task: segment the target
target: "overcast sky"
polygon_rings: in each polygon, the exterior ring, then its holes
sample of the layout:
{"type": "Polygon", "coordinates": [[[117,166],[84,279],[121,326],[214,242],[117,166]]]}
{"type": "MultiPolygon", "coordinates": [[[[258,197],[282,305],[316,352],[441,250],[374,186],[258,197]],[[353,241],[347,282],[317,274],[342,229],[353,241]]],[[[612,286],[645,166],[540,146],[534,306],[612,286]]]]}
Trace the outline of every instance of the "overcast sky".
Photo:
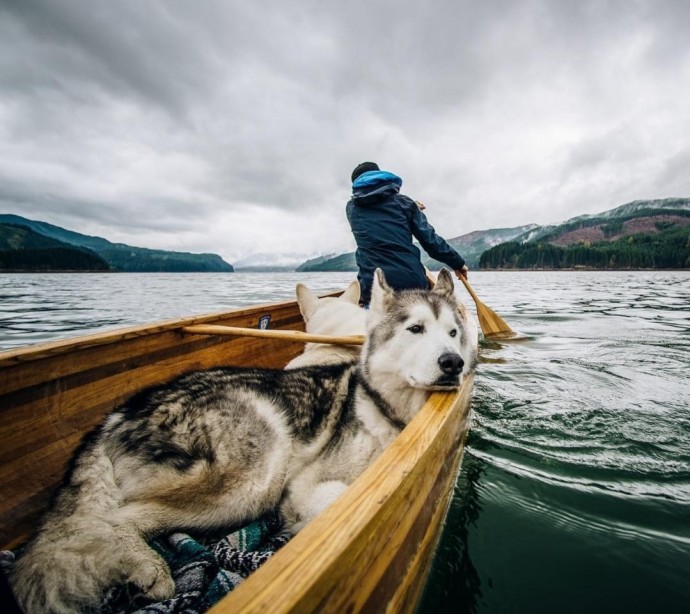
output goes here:
{"type": "Polygon", "coordinates": [[[487,0],[307,1],[0,0],[0,210],[138,246],[219,253],[232,264],[252,253],[332,253],[355,249],[343,209],[350,193],[350,172],[357,163],[368,159],[403,177],[403,192],[426,203],[429,222],[447,239],[480,229],[559,222],[576,215],[599,212],[636,199],[690,197],[690,1],[487,0]]]}

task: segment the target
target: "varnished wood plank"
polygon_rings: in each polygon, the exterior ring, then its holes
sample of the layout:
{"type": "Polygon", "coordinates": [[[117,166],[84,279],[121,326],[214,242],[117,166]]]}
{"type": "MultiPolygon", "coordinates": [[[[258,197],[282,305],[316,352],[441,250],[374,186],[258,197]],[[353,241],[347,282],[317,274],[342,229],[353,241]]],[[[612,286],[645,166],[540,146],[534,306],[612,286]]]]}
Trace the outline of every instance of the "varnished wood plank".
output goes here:
{"type": "MultiPolygon", "coordinates": [[[[149,335],[177,329],[196,324],[220,323],[229,318],[241,318],[245,316],[255,316],[257,323],[260,316],[265,313],[278,313],[284,309],[292,312],[296,307],[296,301],[278,302],[238,309],[232,311],[201,315],[187,318],[168,320],[152,324],[117,329],[117,330],[49,342],[0,352],[0,367],[12,366],[25,361],[33,361],[66,353],[71,353],[78,349],[107,344],[114,344],[130,338],[149,335]]],[[[339,292],[323,295],[326,296],[337,296],[339,292]]]]}
{"type": "Polygon", "coordinates": [[[137,368],[114,373],[106,377],[89,378],[87,384],[70,386],[59,380],[51,387],[41,388],[47,395],[22,404],[11,403],[9,409],[0,412],[0,462],[15,458],[25,448],[39,447],[49,440],[62,437],[72,431],[72,417],[79,424],[79,414],[90,414],[90,407],[97,407],[103,414],[117,406],[134,393],[146,387],[164,382],[187,371],[225,365],[268,366],[281,367],[304,346],[298,344],[290,350],[287,346],[280,346],[281,352],[271,340],[247,339],[234,340],[182,356],[172,355],[155,363],[147,363],[137,368]]]}
{"type": "MultiPolygon", "coordinates": [[[[179,333],[184,326],[177,321],[178,327],[169,323],[158,326],[138,327],[122,334],[107,333],[78,338],[70,343],[58,342],[36,346],[33,350],[27,348],[0,354],[0,374],[1,379],[0,393],[6,393],[32,386],[54,379],[91,369],[96,365],[132,360],[141,355],[148,356],[159,350],[203,344],[211,345],[220,341],[209,340],[203,341],[179,333]]],[[[206,323],[251,327],[257,327],[260,316],[272,314],[271,325],[275,328],[288,327],[292,329],[303,328],[303,321],[295,304],[288,304],[274,311],[244,311],[237,315],[206,316],[199,319],[206,323]]]]}
{"type": "Polygon", "coordinates": [[[51,499],[56,487],[61,483],[72,453],[83,437],[83,433],[77,432],[62,440],[56,441],[45,447],[33,452],[30,458],[18,459],[14,465],[14,470],[2,478],[2,498],[0,498],[0,548],[12,548],[21,543],[28,537],[51,499]]]}
{"type": "MultiPolygon", "coordinates": [[[[64,374],[59,378],[45,375],[44,380],[14,391],[4,388],[0,389],[0,415],[5,411],[25,405],[35,399],[45,398],[54,389],[66,390],[109,377],[120,372],[132,371],[143,366],[149,366],[172,357],[182,360],[186,356],[198,356],[205,353],[213,360],[223,352],[231,363],[221,361],[217,364],[245,364],[252,359],[243,355],[244,350],[253,351],[258,348],[243,345],[241,340],[231,344],[227,338],[216,338],[202,337],[186,343],[180,343],[178,333],[165,334],[173,337],[172,342],[168,339],[160,348],[156,345],[137,348],[138,353],[131,352],[126,357],[113,360],[109,353],[86,358],[80,369],[64,374]]],[[[271,355],[273,366],[280,367],[281,354],[288,355],[302,350],[304,346],[277,345],[282,351],[271,355]]],[[[80,362],[79,356],[75,356],[75,362],[80,362]]]]}
{"type": "MultiPolygon", "coordinates": [[[[389,585],[395,587],[387,601],[386,610],[391,612],[412,614],[416,609],[416,605],[420,599],[430,571],[434,554],[438,544],[451,501],[461,462],[463,456],[467,432],[467,424],[461,428],[461,440],[456,454],[450,461],[450,470],[439,478],[438,491],[440,495],[433,512],[426,525],[424,534],[413,556],[408,559],[405,571],[396,575],[392,567],[386,572],[389,577],[389,585]]],[[[377,602],[374,596],[373,603],[377,602]]]]}

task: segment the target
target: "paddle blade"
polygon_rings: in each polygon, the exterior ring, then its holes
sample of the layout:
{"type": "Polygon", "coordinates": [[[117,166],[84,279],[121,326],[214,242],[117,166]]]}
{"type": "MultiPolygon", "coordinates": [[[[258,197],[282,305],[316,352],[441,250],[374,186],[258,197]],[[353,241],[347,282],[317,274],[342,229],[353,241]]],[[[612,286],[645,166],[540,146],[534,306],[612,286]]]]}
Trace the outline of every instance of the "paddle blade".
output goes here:
{"type": "Polygon", "coordinates": [[[475,300],[478,318],[480,326],[485,337],[509,333],[513,332],[509,325],[497,314],[491,309],[479,300],[475,300]]]}
{"type": "Polygon", "coordinates": [[[464,277],[460,279],[472,297],[475,303],[480,326],[485,337],[509,334],[513,332],[509,325],[497,314],[480,300],[475,293],[472,287],[464,277]]]}

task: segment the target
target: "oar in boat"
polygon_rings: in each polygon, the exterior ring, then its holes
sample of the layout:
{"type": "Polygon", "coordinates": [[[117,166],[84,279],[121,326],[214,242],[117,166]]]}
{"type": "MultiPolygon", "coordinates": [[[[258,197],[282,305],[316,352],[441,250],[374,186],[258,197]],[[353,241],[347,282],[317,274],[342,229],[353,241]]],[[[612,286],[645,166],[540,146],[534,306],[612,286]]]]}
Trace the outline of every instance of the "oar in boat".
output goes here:
{"type": "Polygon", "coordinates": [[[285,340],[306,343],[316,343],[340,345],[363,345],[364,337],[360,335],[338,336],[312,334],[299,331],[291,330],[257,329],[253,328],[201,324],[182,327],[181,332],[188,334],[239,336],[256,337],[285,340]]]}
{"type": "MultiPolygon", "coordinates": [[[[509,334],[513,332],[509,325],[496,313],[480,300],[474,291],[468,280],[461,276],[460,279],[475,302],[479,323],[485,337],[509,334]]],[[[435,277],[427,268],[427,278],[432,286],[436,283],[435,277]]]]}

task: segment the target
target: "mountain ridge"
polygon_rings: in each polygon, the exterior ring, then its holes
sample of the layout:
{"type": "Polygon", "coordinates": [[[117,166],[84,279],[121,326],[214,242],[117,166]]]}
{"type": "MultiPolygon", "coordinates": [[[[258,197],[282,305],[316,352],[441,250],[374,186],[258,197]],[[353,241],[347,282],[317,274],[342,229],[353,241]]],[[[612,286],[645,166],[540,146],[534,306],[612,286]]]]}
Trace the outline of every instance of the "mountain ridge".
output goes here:
{"type": "Polygon", "coordinates": [[[484,252],[480,259],[480,269],[552,269],[575,268],[606,269],[677,269],[690,268],[690,199],[670,198],[644,201],[633,201],[602,213],[575,217],[561,224],[533,229],[511,241],[497,245],[484,252]]]}
{"type": "Polygon", "coordinates": [[[218,255],[206,253],[199,254],[137,247],[121,243],[113,243],[101,237],[86,235],[45,222],[29,219],[13,214],[0,214],[0,223],[18,225],[49,238],[77,247],[89,249],[105,260],[113,270],[125,272],[234,272],[233,267],[218,255]]]}
{"type": "Polygon", "coordinates": [[[595,224],[597,220],[607,220],[626,217],[633,217],[642,214],[649,214],[652,210],[667,211],[690,211],[690,198],[680,198],[675,197],[663,199],[636,200],[596,214],[586,214],[570,218],[558,224],[539,226],[526,232],[514,239],[519,242],[527,242],[539,240],[565,226],[581,224],[595,224]]]}
{"type": "Polygon", "coordinates": [[[18,272],[47,271],[110,271],[110,265],[100,256],[88,248],[75,246],[38,233],[25,226],[17,224],[0,223],[0,270],[18,272]]]}

